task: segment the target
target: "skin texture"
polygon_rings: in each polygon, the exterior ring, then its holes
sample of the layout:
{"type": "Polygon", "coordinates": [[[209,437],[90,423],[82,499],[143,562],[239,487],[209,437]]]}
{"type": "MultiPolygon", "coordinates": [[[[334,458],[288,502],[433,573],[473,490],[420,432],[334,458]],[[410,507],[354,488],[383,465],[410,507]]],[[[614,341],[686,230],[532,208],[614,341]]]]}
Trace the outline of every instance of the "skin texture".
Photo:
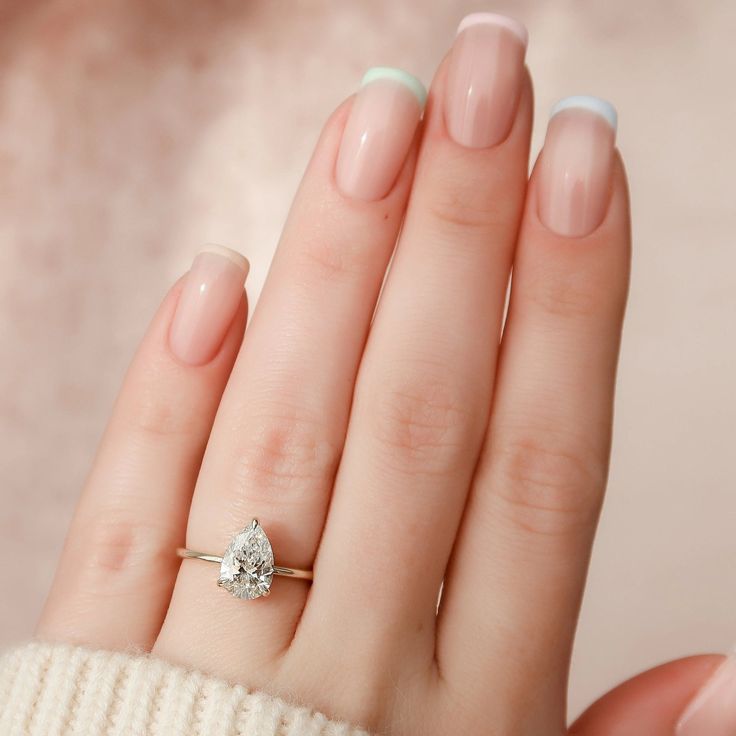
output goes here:
{"type": "MultiPolygon", "coordinates": [[[[243,299],[216,355],[205,364],[178,361],[169,337],[182,287],[176,285],[161,307],[132,365],[84,492],[39,629],[42,637],[112,648],[134,646],[230,680],[310,703],[327,714],[389,734],[503,733],[553,736],[566,731],[565,694],[572,638],[607,473],[614,380],[629,270],[629,215],[624,169],[614,155],[604,205],[595,229],[572,238],[550,230],[539,217],[540,168],[526,181],[532,106],[531,80],[520,74],[519,101],[508,136],[492,145],[466,147],[448,135],[444,106],[448,61],[443,61],[434,82],[425,116],[390,192],[381,199],[347,197],[335,183],[336,164],[354,100],[346,101],[327,122],[290,213],[267,283],[240,350],[246,307],[243,299]],[[268,531],[280,563],[315,569],[314,585],[278,580],[269,599],[246,604],[216,589],[213,568],[192,561],[178,567],[170,551],[179,544],[217,552],[254,515],[268,531]],[[500,343],[508,278],[514,272],[509,312],[500,343]],[[386,284],[378,297],[403,217],[403,226],[386,284]],[[439,614],[435,602],[445,580],[439,614]]],[[[613,693],[583,717],[576,733],[610,733],[651,699],[661,708],[663,730],[710,671],[711,661],[695,661],[613,693]]]]}

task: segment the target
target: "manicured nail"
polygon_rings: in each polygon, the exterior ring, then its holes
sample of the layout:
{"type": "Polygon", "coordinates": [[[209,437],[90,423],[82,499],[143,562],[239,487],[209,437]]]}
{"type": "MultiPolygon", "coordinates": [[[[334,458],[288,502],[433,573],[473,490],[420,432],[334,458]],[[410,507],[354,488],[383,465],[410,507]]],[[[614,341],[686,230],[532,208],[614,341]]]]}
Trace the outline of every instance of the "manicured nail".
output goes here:
{"type": "Polygon", "coordinates": [[[616,111],[611,104],[599,98],[578,96],[564,99],[553,107],[540,162],[538,208],[540,220],[553,232],[568,237],[578,237],[588,235],[602,223],[609,204],[617,119],[616,111]]]}
{"type": "Polygon", "coordinates": [[[244,284],[249,268],[248,260],[235,251],[216,245],[208,245],[196,256],[183,286],[170,330],[169,339],[170,350],[183,362],[192,365],[204,365],[214,358],[236,313],[242,297],[244,284]]]}
{"type": "Polygon", "coordinates": [[[694,698],[684,712],[676,727],[676,736],[733,736],[736,732],[736,650],[723,662],[694,698]]]}
{"type": "Polygon", "coordinates": [[[445,120],[449,136],[460,145],[473,148],[485,148],[498,144],[509,135],[517,109],[523,77],[524,61],[528,38],[526,28],[519,22],[505,16],[489,13],[474,13],[461,20],[450,58],[445,97],[445,120]]]}
{"type": "Polygon", "coordinates": [[[360,89],[355,98],[344,130],[336,165],[336,180],[339,190],[347,197],[368,201],[378,200],[386,196],[391,189],[403,165],[412,142],[426,99],[426,91],[421,82],[410,74],[395,68],[374,67],[364,75],[360,89]]]}

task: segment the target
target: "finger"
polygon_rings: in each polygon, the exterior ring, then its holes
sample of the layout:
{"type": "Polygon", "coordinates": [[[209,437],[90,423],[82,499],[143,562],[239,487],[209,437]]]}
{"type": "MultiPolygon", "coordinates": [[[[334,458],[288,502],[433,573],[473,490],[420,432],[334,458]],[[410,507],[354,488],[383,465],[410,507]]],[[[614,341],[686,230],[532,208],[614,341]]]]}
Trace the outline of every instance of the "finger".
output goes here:
{"type": "Polygon", "coordinates": [[[404,655],[407,647],[421,646],[431,657],[437,596],[487,422],[496,352],[512,255],[524,199],[532,109],[531,84],[524,70],[524,30],[485,13],[479,22],[461,30],[448,62],[442,65],[434,82],[417,172],[407,216],[361,366],[345,451],[319,556],[319,571],[300,630],[304,644],[330,648],[343,660],[347,648],[355,649],[347,659],[378,670],[392,666],[384,660],[415,662],[404,655]],[[360,635],[352,628],[355,620],[361,620],[360,635]]]}
{"type": "Polygon", "coordinates": [[[214,245],[197,256],[189,273],[171,290],[157,313],[129,369],[74,516],[56,576],[38,628],[39,636],[104,648],[150,648],[160,628],[169,602],[177,567],[172,551],[182,540],[192,491],[217,406],[242,339],[247,310],[243,290],[248,264],[241,255],[214,245]]]}
{"type": "MultiPolygon", "coordinates": [[[[670,662],[643,673],[620,685],[597,701],[573,724],[569,732],[570,736],[671,736],[680,735],[675,728],[681,716],[698,691],[716,670],[723,659],[712,655],[703,655],[670,662]]],[[[704,728],[693,732],[693,736],[728,736],[734,730],[715,731],[704,728]]]]}
{"type": "Polygon", "coordinates": [[[531,180],[526,210],[515,258],[508,321],[503,335],[494,403],[486,443],[447,576],[439,620],[438,663],[447,678],[467,678],[467,672],[477,673],[470,686],[479,702],[484,702],[483,686],[507,657],[513,656],[515,676],[505,678],[498,695],[510,702],[523,690],[540,694],[525,716],[530,732],[560,721],[571,641],[607,471],[615,374],[629,270],[629,216],[624,170],[614,151],[614,113],[608,104],[587,98],[552,116],[544,148],[531,180]]]}
{"type": "Polygon", "coordinates": [[[695,696],[688,703],[678,720],[675,736],[699,736],[706,733],[710,736],[732,736],[736,731],[736,652],[731,652],[712,673],[695,696]]]}
{"type": "MultiPolygon", "coordinates": [[[[224,397],[197,486],[188,527],[188,546],[222,555],[233,535],[257,517],[269,536],[279,565],[311,569],[343,443],[355,375],[375,304],[404,210],[414,168],[413,141],[424,99],[420,82],[399,71],[382,69],[370,72],[353,103],[342,106],[327,124],[295,200],[244,346],[224,397]]],[[[171,607],[156,650],[227,677],[240,678],[266,677],[266,664],[289,643],[309,589],[306,583],[276,579],[268,603],[239,601],[216,587],[217,571],[192,561],[183,563],[171,607]],[[205,623],[217,636],[197,644],[193,633],[205,623]]]]}

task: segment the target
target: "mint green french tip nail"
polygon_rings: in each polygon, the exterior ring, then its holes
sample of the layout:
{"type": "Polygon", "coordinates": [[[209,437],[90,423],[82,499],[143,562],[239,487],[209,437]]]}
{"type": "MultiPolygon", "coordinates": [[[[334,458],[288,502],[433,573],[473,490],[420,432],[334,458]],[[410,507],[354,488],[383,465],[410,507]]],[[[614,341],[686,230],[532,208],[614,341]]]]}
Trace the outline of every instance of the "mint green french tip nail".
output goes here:
{"type": "Polygon", "coordinates": [[[372,67],[365,72],[360,85],[364,86],[374,81],[382,79],[387,79],[395,81],[404,85],[414,94],[423,109],[427,96],[427,92],[422,82],[415,76],[401,69],[390,67],[372,67]]]}

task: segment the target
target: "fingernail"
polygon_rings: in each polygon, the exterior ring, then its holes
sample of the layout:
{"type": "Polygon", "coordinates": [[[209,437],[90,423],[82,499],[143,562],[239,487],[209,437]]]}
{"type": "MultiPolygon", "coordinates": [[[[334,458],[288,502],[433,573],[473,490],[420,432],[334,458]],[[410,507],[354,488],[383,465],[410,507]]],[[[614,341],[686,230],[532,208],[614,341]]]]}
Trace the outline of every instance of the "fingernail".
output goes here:
{"type": "Polygon", "coordinates": [[[238,309],[243,293],[243,289],[249,266],[248,260],[238,253],[222,246],[208,245],[196,256],[183,286],[169,333],[169,346],[176,357],[183,362],[192,365],[204,365],[215,357],[238,309]]]}
{"type": "Polygon", "coordinates": [[[393,186],[406,158],[426,100],[426,90],[418,79],[399,69],[375,66],[364,75],[360,89],[355,98],[344,130],[336,165],[336,180],[339,190],[347,197],[367,201],[376,201],[386,196],[393,186]]]}
{"type": "Polygon", "coordinates": [[[696,695],[684,712],[677,725],[675,732],[676,736],[733,736],[736,732],[736,652],[732,652],[719,667],[696,695]]]}
{"type": "Polygon", "coordinates": [[[489,13],[474,13],[464,18],[460,23],[450,58],[445,98],[446,125],[451,138],[462,146],[474,148],[485,148],[498,144],[509,135],[517,109],[523,76],[524,60],[528,38],[526,28],[519,22],[505,16],[489,13]]]}
{"type": "Polygon", "coordinates": [[[609,103],[599,98],[579,96],[563,99],[552,110],[540,162],[538,206],[539,216],[544,225],[555,233],[568,237],[578,237],[588,235],[602,223],[609,204],[617,119],[615,108],[609,103]]]}

